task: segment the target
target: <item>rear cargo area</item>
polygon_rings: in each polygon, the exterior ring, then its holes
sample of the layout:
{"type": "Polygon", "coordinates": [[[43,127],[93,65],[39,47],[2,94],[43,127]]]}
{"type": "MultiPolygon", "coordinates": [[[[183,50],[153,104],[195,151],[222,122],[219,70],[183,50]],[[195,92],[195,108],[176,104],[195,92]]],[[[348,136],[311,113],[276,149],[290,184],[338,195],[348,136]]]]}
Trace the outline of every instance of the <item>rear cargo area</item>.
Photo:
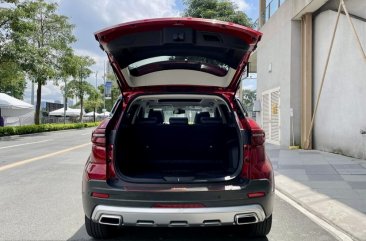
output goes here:
{"type": "Polygon", "coordinates": [[[235,174],[240,166],[239,160],[241,156],[240,141],[238,128],[226,103],[217,98],[212,99],[186,99],[182,97],[178,99],[161,99],[162,97],[142,98],[130,108],[117,133],[115,143],[115,164],[116,168],[122,176],[135,179],[150,179],[175,182],[208,181],[227,177],[235,174]]]}

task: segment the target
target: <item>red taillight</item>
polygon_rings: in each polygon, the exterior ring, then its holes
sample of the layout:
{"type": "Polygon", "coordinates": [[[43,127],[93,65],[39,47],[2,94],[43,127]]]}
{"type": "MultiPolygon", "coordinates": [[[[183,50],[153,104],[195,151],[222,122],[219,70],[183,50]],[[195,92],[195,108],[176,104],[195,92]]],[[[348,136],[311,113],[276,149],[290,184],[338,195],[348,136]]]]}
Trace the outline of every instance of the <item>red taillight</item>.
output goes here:
{"type": "Polygon", "coordinates": [[[153,208],[204,208],[205,206],[205,205],[198,203],[181,203],[175,204],[161,203],[157,203],[153,205],[153,208]]]}
{"type": "Polygon", "coordinates": [[[103,193],[92,192],[92,197],[101,198],[109,198],[109,194],[103,193]]]}
{"type": "Polygon", "coordinates": [[[263,145],[265,142],[265,134],[263,130],[252,130],[251,135],[251,145],[257,146],[259,145],[263,145]]]}
{"type": "Polygon", "coordinates": [[[244,146],[244,157],[242,170],[241,175],[243,178],[250,179],[267,179],[272,181],[273,177],[272,172],[273,172],[271,163],[266,156],[264,144],[265,140],[265,135],[263,130],[259,129],[255,129],[251,131],[251,139],[250,144],[244,146]]]}
{"type": "Polygon", "coordinates": [[[91,140],[93,144],[92,147],[92,152],[90,158],[90,160],[87,165],[86,170],[89,179],[96,180],[106,180],[111,177],[115,176],[113,165],[111,165],[113,146],[109,145],[107,149],[106,145],[105,128],[97,128],[92,134],[91,140]]]}

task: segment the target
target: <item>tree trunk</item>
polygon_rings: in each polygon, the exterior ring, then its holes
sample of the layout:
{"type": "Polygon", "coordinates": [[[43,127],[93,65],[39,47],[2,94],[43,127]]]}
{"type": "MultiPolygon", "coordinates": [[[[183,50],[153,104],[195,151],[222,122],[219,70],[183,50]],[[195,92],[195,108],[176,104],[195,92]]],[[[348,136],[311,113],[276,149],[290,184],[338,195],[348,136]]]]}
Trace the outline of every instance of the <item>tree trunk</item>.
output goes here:
{"type": "Polygon", "coordinates": [[[83,119],[83,96],[80,96],[80,109],[81,107],[80,112],[80,122],[82,123],[83,122],[82,117],[83,119]]]}
{"type": "Polygon", "coordinates": [[[36,103],[36,107],[34,121],[36,125],[39,125],[40,123],[40,115],[41,99],[41,94],[42,82],[41,80],[37,80],[37,92],[36,103]]]}
{"type": "Polygon", "coordinates": [[[93,117],[95,123],[96,121],[96,108],[94,106],[94,119],[93,117]]]}

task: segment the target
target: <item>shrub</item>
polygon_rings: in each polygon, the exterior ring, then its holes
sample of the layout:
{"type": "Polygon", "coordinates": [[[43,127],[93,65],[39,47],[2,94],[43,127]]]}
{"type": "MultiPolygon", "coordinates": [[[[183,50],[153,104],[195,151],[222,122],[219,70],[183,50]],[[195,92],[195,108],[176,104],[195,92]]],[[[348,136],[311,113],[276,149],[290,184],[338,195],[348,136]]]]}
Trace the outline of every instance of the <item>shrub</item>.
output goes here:
{"type": "Polygon", "coordinates": [[[91,122],[87,123],[82,123],[60,124],[46,124],[36,125],[14,126],[10,126],[0,127],[0,136],[18,135],[35,133],[53,131],[72,129],[79,129],[87,127],[92,127],[97,126],[101,123],[99,122],[91,122]]]}

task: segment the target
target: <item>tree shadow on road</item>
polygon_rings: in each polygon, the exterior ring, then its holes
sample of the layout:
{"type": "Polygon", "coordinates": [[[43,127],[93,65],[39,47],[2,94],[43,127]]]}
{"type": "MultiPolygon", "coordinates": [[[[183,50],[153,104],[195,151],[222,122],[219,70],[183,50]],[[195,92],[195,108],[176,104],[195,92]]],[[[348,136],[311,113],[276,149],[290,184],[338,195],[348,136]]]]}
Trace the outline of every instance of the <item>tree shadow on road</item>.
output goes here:
{"type": "MultiPolygon", "coordinates": [[[[140,241],[155,241],[176,240],[181,241],[186,240],[195,241],[193,240],[208,241],[222,241],[226,240],[235,241],[268,241],[267,237],[259,238],[251,238],[246,235],[247,230],[241,226],[240,230],[236,227],[218,227],[196,228],[136,228],[134,227],[122,228],[114,239],[108,239],[111,240],[140,241]]],[[[83,225],[73,236],[69,238],[70,241],[81,240],[95,240],[88,236],[83,225]]]]}

